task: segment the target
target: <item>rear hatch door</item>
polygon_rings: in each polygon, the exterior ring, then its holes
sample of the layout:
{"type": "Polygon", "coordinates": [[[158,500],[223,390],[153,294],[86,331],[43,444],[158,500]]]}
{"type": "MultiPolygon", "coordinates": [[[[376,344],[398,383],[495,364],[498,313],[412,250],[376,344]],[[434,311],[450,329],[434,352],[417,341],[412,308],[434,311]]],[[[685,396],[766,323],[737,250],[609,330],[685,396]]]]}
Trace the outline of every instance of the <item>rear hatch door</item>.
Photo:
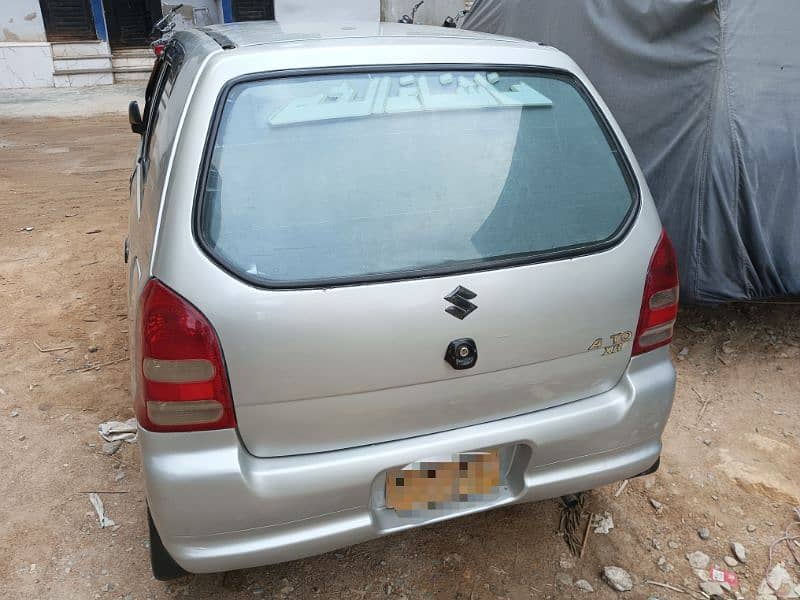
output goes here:
{"type": "Polygon", "coordinates": [[[198,241],[227,277],[209,317],[218,331],[227,363],[241,439],[257,457],[325,451],[415,436],[527,413],[607,391],[618,382],[628,364],[648,259],[634,224],[638,207],[638,190],[617,141],[580,84],[568,74],[517,70],[421,71],[331,74],[254,81],[236,85],[228,96],[209,155],[197,230],[198,241]],[[465,339],[474,344],[478,359],[470,368],[458,369],[445,359],[450,342],[465,339]]]}

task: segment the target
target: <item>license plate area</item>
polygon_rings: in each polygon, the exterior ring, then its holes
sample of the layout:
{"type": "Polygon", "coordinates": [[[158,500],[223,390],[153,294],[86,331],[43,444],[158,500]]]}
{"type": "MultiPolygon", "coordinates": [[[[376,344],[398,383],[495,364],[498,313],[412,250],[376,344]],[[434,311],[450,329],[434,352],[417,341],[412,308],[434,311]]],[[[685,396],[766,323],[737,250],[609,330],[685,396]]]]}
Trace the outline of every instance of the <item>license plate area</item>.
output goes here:
{"type": "Polygon", "coordinates": [[[401,512],[456,509],[464,505],[489,501],[500,495],[501,475],[499,449],[491,449],[486,451],[462,453],[452,457],[432,458],[416,462],[399,469],[388,471],[386,477],[386,507],[401,512]]]}

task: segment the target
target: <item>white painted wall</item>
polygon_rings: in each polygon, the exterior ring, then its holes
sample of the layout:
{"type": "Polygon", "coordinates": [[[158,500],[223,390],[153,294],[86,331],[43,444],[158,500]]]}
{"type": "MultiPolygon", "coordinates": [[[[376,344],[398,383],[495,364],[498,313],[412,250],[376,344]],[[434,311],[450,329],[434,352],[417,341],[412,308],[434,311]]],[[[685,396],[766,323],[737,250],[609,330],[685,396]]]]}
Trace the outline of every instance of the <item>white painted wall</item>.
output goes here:
{"type": "Polygon", "coordinates": [[[220,0],[180,0],[162,0],[162,14],[166,14],[176,5],[183,3],[183,7],[179,11],[175,20],[176,26],[176,30],[187,29],[193,27],[194,20],[198,20],[198,26],[213,24],[222,22],[223,18],[220,0]]]}
{"type": "Polygon", "coordinates": [[[0,42],[41,42],[46,41],[44,25],[38,0],[0,0],[0,42]]]}
{"type": "Polygon", "coordinates": [[[46,42],[0,42],[0,89],[7,88],[21,88],[50,87],[54,86],[53,73],[53,64],[50,45],[46,42]]]}
{"type": "MultiPolygon", "coordinates": [[[[472,4],[471,0],[426,0],[416,13],[415,24],[432,25],[441,25],[447,16],[455,17],[459,11],[472,4]]],[[[383,21],[396,22],[405,14],[410,15],[414,6],[419,0],[381,0],[381,16],[383,21]]]]}
{"type": "Polygon", "coordinates": [[[284,23],[305,21],[309,22],[330,21],[336,22],[355,21],[371,21],[376,22],[380,20],[380,0],[275,0],[275,16],[276,20],[284,23]]]}

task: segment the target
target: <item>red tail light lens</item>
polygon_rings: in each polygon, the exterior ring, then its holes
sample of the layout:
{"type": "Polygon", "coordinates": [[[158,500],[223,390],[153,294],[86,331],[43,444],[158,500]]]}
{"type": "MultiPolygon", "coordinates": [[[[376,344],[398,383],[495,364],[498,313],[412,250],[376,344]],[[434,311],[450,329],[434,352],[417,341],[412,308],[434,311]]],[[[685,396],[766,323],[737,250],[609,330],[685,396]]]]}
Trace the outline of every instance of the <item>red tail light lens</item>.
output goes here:
{"type": "Polygon", "coordinates": [[[147,430],[160,432],[192,431],[222,429],[236,426],[227,374],[216,334],[207,319],[193,306],[158,280],[150,279],[143,292],[139,324],[139,349],[137,366],[141,380],[135,402],[136,415],[140,425],[147,430]]]}
{"type": "Polygon", "coordinates": [[[163,43],[157,43],[153,45],[153,50],[156,57],[160,57],[164,53],[165,49],[165,44],[163,43]]]}
{"type": "Polygon", "coordinates": [[[673,329],[678,310],[679,286],[677,263],[673,245],[664,230],[651,258],[647,274],[641,310],[632,354],[638,355],[668,344],[672,341],[673,329]]]}

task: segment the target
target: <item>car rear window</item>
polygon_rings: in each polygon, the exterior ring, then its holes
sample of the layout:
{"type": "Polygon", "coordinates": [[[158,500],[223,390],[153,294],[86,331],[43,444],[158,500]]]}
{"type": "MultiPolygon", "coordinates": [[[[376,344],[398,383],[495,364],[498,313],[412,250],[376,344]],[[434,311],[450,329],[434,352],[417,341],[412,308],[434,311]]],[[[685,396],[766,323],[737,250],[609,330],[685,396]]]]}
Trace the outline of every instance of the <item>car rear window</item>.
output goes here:
{"type": "Polygon", "coordinates": [[[461,70],[344,73],[262,79],[234,84],[225,99],[207,160],[201,192],[198,231],[203,246],[221,263],[248,281],[281,287],[329,285],[457,272],[532,261],[613,241],[630,217],[637,197],[619,148],[577,82],[571,76],[525,71],[461,70]]]}

